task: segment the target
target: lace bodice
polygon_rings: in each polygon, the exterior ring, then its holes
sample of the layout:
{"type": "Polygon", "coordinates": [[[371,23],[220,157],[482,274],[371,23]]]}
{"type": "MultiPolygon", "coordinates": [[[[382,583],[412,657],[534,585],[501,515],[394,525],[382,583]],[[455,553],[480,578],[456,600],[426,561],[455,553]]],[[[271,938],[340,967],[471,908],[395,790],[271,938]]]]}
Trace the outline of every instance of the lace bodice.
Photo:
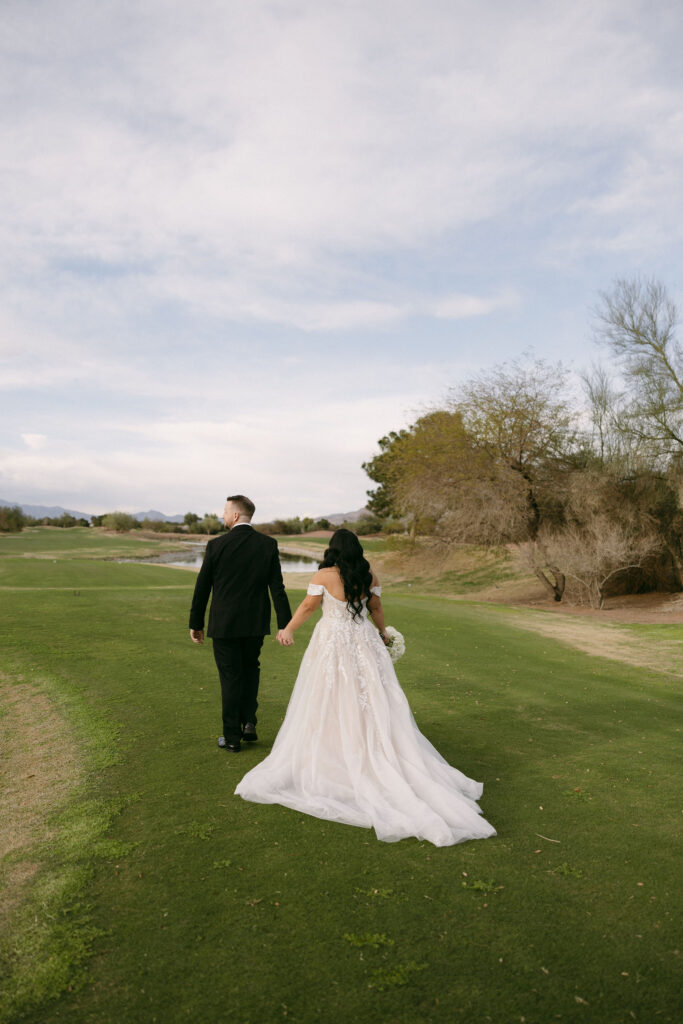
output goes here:
{"type": "MultiPolygon", "coordinates": [[[[362,599],[361,618],[355,617],[349,609],[345,600],[336,599],[323,585],[310,583],[307,589],[307,594],[313,596],[323,596],[322,609],[323,617],[327,619],[336,619],[346,623],[350,620],[357,623],[367,619],[367,598],[362,599]]],[[[371,594],[381,596],[381,586],[371,587],[371,594]]]]}

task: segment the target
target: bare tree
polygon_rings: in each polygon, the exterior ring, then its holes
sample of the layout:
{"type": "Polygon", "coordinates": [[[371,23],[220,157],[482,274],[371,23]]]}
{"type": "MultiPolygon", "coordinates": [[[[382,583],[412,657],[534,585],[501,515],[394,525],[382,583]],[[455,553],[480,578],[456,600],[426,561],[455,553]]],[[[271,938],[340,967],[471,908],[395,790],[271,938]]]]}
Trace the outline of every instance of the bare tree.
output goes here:
{"type": "Polygon", "coordinates": [[[449,542],[478,544],[493,546],[522,542],[528,535],[528,500],[526,484],[520,476],[504,466],[497,466],[490,463],[482,465],[478,473],[460,481],[452,489],[438,525],[440,534],[449,542]]]}
{"type": "Polygon", "coordinates": [[[451,396],[452,407],[461,413],[465,427],[480,450],[486,454],[491,467],[489,476],[496,484],[491,494],[481,493],[481,481],[476,482],[469,496],[471,502],[480,494],[488,527],[497,525],[501,539],[531,546],[536,554],[535,573],[558,602],[563,598],[565,576],[551,557],[545,557],[545,546],[538,540],[541,527],[548,519],[562,518],[564,479],[577,453],[579,437],[575,411],[566,396],[567,373],[561,365],[552,366],[540,360],[502,365],[469,381],[451,396]]]}
{"type": "Polygon", "coordinates": [[[661,540],[653,533],[642,534],[622,523],[615,521],[599,512],[582,525],[571,525],[562,530],[543,538],[546,557],[560,565],[567,579],[567,593],[578,603],[587,603],[596,608],[603,608],[606,589],[618,576],[641,567],[661,549],[661,540]]]}
{"type": "Polygon", "coordinates": [[[506,466],[523,480],[526,488],[529,538],[534,539],[541,524],[542,516],[539,488],[541,480],[548,480],[549,470],[563,463],[576,444],[575,413],[565,395],[567,374],[561,365],[551,366],[541,360],[525,365],[519,362],[497,367],[485,374],[475,377],[452,395],[452,406],[462,414],[465,427],[476,443],[494,463],[506,466]]]}
{"type": "MultiPolygon", "coordinates": [[[[527,548],[527,559],[538,576],[543,563],[552,564],[566,577],[565,598],[571,603],[588,603],[600,609],[603,605],[606,592],[620,582],[641,582],[645,574],[656,580],[666,558],[662,525],[653,506],[658,493],[649,478],[625,480],[614,474],[611,466],[596,465],[568,475],[564,523],[558,527],[543,526],[535,542],[527,548]]],[[[659,489],[659,501],[665,492],[659,489]]]]}
{"type": "Polygon", "coordinates": [[[598,340],[608,345],[619,362],[625,385],[625,399],[618,423],[618,429],[648,449],[650,456],[658,460],[683,453],[683,350],[676,336],[678,313],[664,286],[655,279],[617,279],[611,291],[600,293],[600,303],[595,311],[598,340]]]}
{"type": "Polygon", "coordinates": [[[612,374],[603,365],[597,364],[588,371],[583,373],[581,377],[588,402],[591,421],[591,447],[601,466],[613,465],[628,459],[634,447],[633,440],[628,432],[624,393],[617,388],[612,374]]]}

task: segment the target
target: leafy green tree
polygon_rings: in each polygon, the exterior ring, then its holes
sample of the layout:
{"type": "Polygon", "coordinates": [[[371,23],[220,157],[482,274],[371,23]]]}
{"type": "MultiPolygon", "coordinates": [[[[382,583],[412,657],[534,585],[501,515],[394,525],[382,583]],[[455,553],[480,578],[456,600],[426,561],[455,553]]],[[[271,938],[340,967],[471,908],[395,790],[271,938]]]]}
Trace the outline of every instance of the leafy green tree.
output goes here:
{"type": "Polygon", "coordinates": [[[200,521],[200,517],[196,514],[192,512],[187,512],[184,516],[183,520],[183,524],[191,531],[200,521]]]}
{"type": "Polygon", "coordinates": [[[131,515],[120,511],[115,511],[104,516],[102,520],[102,525],[107,529],[113,530],[117,532],[126,532],[142,528],[140,522],[131,515]]]}
{"type": "Polygon", "coordinates": [[[366,514],[356,521],[344,521],[343,527],[361,536],[368,536],[382,532],[382,520],[372,514],[366,514]]]}
{"type": "Polygon", "coordinates": [[[89,524],[87,520],[83,518],[75,517],[67,512],[58,517],[54,517],[49,520],[50,525],[62,528],[70,528],[78,526],[88,526],[89,524]]]}
{"type": "Polygon", "coordinates": [[[274,534],[289,535],[299,534],[303,532],[303,528],[302,523],[299,517],[294,517],[287,519],[275,519],[272,523],[272,531],[274,534]]]}
{"type": "Polygon", "coordinates": [[[410,525],[411,533],[429,532],[447,516],[454,489],[460,481],[473,474],[475,463],[481,462],[463,426],[462,416],[458,411],[435,410],[420,417],[411,427],[390,434],[380,440],[380,453],[363,467],[370,477],[381,484],[376,491],[370,493],[369,509],[380,519],[392,516],[405,518],[410,525]]]}
{"type": "Polygon", "coordinates": [[[410,430],[402,430],[398,432],[393,431],[378,440],[380,452],[362,466],[369,478],[377,483],[378,487],[367,492],[368,497],[367,508],[380,517],[401,515],[399,494],[397,489],[404,474],[401,464],[401,442],[410,436],[410,430]]]}
{"type": "Polygon", "coordinates": [[[8,533],[21,532],[25,524],[26,519],[19,505],[14,506],[0,506],[0,532],[8,533]]]}
{"type": "Polygon", "coordinates": [[[214,535],[222,532],[225,530],[225,526],[222,520],[217,515],[206,513],[197,526],[197,531],[201,533],[214,535]]]}

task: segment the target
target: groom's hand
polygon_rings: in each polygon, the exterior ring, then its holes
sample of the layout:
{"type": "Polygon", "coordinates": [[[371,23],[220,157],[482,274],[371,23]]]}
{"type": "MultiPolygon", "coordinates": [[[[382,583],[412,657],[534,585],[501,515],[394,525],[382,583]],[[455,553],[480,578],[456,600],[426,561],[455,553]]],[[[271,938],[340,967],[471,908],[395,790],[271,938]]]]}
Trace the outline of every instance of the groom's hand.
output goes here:
{"type": "Polygon", "coordinates": [[[190,636],[193,642],[197,644],[202,644],[204,639],[204,630],[198,630],[190,629],[190,636]]]}
{"type": "Polygon", "coordinates": [[[290,631],[286,629],[282,629],[277,632],[276,638],[277,642],[284,646],[290,646],[294,644],[294,638],[290,631]]]}

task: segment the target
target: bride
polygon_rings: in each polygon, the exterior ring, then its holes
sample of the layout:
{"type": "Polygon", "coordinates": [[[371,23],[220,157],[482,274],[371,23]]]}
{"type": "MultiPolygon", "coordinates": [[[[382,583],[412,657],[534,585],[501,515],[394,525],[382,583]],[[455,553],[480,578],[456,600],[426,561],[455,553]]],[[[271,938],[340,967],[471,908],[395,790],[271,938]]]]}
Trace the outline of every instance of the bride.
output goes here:
{"type": "Polygon", "coordinates": [[[283,646],[294,644],[294,632],[322,603],[322,616],[305,651],[284,721],[268,757],[246,774],[234,791],[248,801],[280,804],[323,819],[375,829],[378,839],[391,842],[412,836],[442,846],[495,835],[495,829],[482,817],[477,802],[484,787],[448,764],[418,729],[384,644],[388,641],[378,582],[363,554],[357,535],[341,527],[333,534],[323,560],[292,620],[276,637],[283,646]]]}

